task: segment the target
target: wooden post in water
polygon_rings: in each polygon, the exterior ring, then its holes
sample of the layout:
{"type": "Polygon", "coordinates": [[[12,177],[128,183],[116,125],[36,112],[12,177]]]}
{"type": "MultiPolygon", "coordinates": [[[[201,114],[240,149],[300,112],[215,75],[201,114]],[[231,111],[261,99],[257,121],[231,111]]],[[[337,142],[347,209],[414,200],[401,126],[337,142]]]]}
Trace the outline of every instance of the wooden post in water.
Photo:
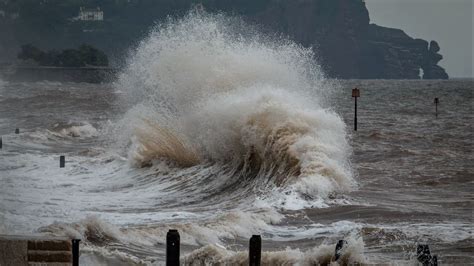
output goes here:
{"type": "Polygon", "coordinates": [[[2,137],[0,137],[0,149],[2,149],[2,145],[3,145],[2,141],[2,137]]]}
{"type": "Polygon", "coordinates": [[[79,245],[80,239],[73,239],[72,242],[72,266],[79,266],[79,245]]]}
{"type": "Polygon", "coordinates": [[[261,262],[261,236],[259,235],[252,235],[249,242],[249,266],[260,266],[261,262]]]}
{"type": "Polygon", "coordinates": [[[355,100],[355,105],[354,122],[354,131],[357,131],[357,98],[360,97],[360,90],[358,88],[354,88],[352,91],[352,96],[355,100]]]}
{"type": "Polygon", "coordinates": [[[336,245],[335,249],[335,253],[334,257],[335,261],[339,261],[337,260],[341,257],[342,253],[342,250],[345,244],[347,244],[348,243],[344,240],[339,240],[337,244],[336,245]]]}
{"type": "Polygon", "coordinates": [[[434,99],[435,107],[435,114],[437,118],[438,115],[438,109],[439,99],[437,97],[434,99]]]}
{"type": "Polygon", "coordinates": [[[15,134],[19,134],[20,132],[19,128],[16,128],[15,130],[15,134]]]}
{"type": "Polygon", "coordinates": [[[172,229],[170,229],[167,234],[166,239],[166,266],[179,266],[180,260],[179,262],[180,252],[180,236],[178,230],[172,229]]]}
{"type": "Polygon", "coordinates": [[[60,168],[64,168],[65,166],[65,156],[60,156],[60,168]]]}
{"type": "Polygon", "coordinates": [[[44,236],[30,236],[0,235],[0,265],[57,265],[79,265],[77,264],[72,264],[73,260],[73,252],[78,255],[79,253],[77,248],[74,252],[74,240],[72,241],[68,238],[64,238],[44,236]]]}
{"type": "Polygon", "coordinates": [[[430,250],[429,246],[425,244],[419,244],[417,247],[417,260],[424,266],[437,266],[438,264],[437,256],[435,255],[432,256],[430,250]]]}

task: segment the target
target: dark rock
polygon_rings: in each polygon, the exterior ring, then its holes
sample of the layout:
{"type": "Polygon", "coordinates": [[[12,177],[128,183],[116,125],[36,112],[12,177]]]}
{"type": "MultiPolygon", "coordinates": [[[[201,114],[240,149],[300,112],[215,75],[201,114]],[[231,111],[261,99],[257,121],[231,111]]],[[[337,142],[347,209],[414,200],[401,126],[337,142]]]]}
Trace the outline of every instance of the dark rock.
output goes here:
{"type": "Polygon", "coordinates": [[[436,41],[432,40],[430,43],[429,51],[433,53],[438,53],[440,51],[440,47],[438,43],[436,41]]]}
{"type": "Polygon", "coordinates": [[[431,41],[429,48],[425,55],[423,59],[422,66],[424,72],[423,79],[449,79],[448,75],[443,68],[437,65],[440,60],[444,59],[442,55],[438,53],[440,51],[440,47],[436,41],[431,41]]]}
{"type": "Polygon", "coordinates": [[[378,26],[370,23],[369,14],[364,2],[360,0],[306,0],[292,1],[273,1],[259,13],[252,14],[249,18],[270,28],[287,34],[291,38],[304,45],[313,47],[316,54],[326,74],[331,77],[341,78],[384,79],[420,79],[420,69],[424,72],[423,78],[435,78],[444,79],[449,78],[444,69],[436,64],[443,58],[438,52],[440,48],[437,42],[431,41],[429,46],[427,41],[410,37],[402,30],[378,26]]]}
{"type": "Polygon", "coordinates": [[[423,78],[426,79],[448,79],[449,77],[448,75],[442,67],[436,65],[433,65],[423,68],[424,72],[423,78]]]}

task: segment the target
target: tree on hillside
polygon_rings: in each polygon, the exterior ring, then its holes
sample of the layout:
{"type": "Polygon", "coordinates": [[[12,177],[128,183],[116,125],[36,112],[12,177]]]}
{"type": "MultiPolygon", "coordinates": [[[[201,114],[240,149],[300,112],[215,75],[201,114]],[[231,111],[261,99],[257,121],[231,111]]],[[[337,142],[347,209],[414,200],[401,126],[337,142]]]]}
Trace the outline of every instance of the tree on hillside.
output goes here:
{"type": "Polygon", "coordinates": [[[80,56],[84,63],[88,65],[99,66],[108,66],[108,60],[107,56],[104,52],[97,49],[89,45],[84,44],[80,46],[78,50],[80,54],[80,56]]]}
{"type": "Polygon", "coordinates": [[[21,45],[21,52],[18,54],[18,58],[24,60],[32,59],[33,60],[39,63],[44,54],[44,52],[39,49],[31,44],[21,45]]]}
{"type": "Polygon", "coordinates": [[[24,60],[33,60],[42,66],[74,67],[97,66],[108,66],[108,59],[105,53],[89,45],[83,44],[77,49],[67,49],[62,51],[52,50],[45,52],[30,44],[21,46],[21,51],[18,55],[18,58],[24,60]]]}

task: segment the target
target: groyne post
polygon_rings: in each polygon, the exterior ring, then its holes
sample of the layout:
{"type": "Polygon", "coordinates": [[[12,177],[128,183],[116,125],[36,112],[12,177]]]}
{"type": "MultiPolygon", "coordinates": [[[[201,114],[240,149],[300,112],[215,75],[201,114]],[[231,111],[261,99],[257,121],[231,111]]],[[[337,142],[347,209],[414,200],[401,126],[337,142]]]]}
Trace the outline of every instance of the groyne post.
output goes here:
{"type": "Polygon", "coordinates": [[[436,97],[434,100],[435,106],[435,114],[437,118],[438,115],[438,110],[439,98],[436,97]]]}
{"type": "Polygon", "coordinates": [[[64,168],[65,166],[65,156],[60,156],[60,168],[64,168]]]}
{"type": "Polygon", "coordinates": [[[3,142],[2,141],[2,137],[0,137],[0,149],[2,149],[3,142]]]}
{"type": "Polygon", "coordinates": [[[348,243],[344,240],[339,240],[337,244],[336,243],[335,251],[334,260],[336,261],[341,257],[342,251],[343,248],[345,244],[346,244],[348,243]]]}
{"type": "Polygon", "coordinates": [[[72,239],[72,266],[79,266],[79,247],[80,239],[72,239]]]}
{"type": "Polygon", "coordinates": [[[355,105],[354,122],[354,131],[357,131],[357,98],[360,97],[360,90],[358,88],[354,88],[352,91],[352,96],[355,100],[355,105]]]}
{"type": "Polygon", "coordinates": [[[417,260],[424,266],[436,266],[438,265],[437,256],[435,255],[433,256],[431,255],[429,246],[425,244],[419,244],[417,247],[417,260]]]}
{"type": "Polygon", "coordinates": [[[19,128],[16,128],[15,130],[15,134],[19,134],[20,132],[19,128]]]}
{"type": "Polygon", "coordinates": [[[261,262],[261,236],[259,235],[252,235],[249,242],[249,265],[252,266],[260,266],[261,262]]]}
{"type": "Polygon", "coordinates": [[[166,239],[166,265],[169,266],[179,266],[180,260],[179,262],[180,252],[180,236],[178,230],[172,229],[170,229],[167,234],[166,239]]]}
{"type": "Polygon", "coordinates": [[[0,235],[0,265],[71,265],[73,258],[72,249],[73,243],[70,239],[41,236],[26,236],[4,235],[0,235]]]}

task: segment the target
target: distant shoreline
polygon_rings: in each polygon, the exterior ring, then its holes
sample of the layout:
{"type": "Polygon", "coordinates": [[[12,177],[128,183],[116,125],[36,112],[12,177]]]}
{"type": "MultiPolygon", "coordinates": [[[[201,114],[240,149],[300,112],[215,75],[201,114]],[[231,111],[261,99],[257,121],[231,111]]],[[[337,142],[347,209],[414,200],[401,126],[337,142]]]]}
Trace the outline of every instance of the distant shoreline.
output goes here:
{"type": "Polygon", "coordinates": [[[0,66],[0,77],[7,81],[54,81],[75,82],[98,83],[108,82],[115,79],[120,70],[119,68],[107,67],[95,67],[91,66],[85,67],[64,67],[42,66],[0,66]]]}
{"type": "MultiPolygon", "coordinates": [[[[96,67],[92,66],[82,67],[65,67],[43,66],[11,66],[13,65],[5,66],[0,66],[0,78],[6,81],[51,81],[74,82],[97,83],[104,83],[113,81],[121,71],[121,69],[116,67],[96,67]]],[[[447,80],[473,80],[474,77],[451,77],[447,80]]],[[[329,80],[368,80],[366,79],[346,79],[337,78],[329,80]]],[[[412,80],[428,81],[431,79],[413,79],[412,80]]],[[[396,80],[409,80],[411,79],[393,79],[396,80]]]]}

